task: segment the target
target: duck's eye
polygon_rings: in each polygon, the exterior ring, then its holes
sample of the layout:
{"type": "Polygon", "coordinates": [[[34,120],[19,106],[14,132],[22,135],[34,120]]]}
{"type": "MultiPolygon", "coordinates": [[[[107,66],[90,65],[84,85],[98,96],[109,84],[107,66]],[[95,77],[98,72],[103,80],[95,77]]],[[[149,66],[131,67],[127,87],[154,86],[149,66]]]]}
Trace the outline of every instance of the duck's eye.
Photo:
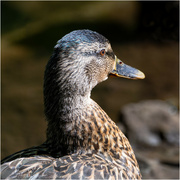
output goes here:
{"type": "Polygon", "coordinates": [[[105,48],[104,50],[103,48],[100,52],[100,55],[103,56],[106,54],[105,48]]]}

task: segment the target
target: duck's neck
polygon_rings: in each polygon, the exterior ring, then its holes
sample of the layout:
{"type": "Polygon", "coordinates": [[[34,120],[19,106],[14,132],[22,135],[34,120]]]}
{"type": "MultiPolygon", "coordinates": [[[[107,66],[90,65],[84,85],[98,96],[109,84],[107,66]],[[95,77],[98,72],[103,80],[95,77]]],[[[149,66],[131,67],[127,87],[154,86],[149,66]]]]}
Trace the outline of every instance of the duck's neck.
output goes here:
{"type": "Polygon", "coordinates": [[[93,102],[90,98],[90,93],[88,93],[84,96],[72,94],[71,95],[66,93],[64,94],[60,93],[58,97],[56,94],[56,98],[51,98],[54,102],[50,103],[47,109],[46,114],[48,122],[47,137],[47,143],[48,141],[50,151],[53,156],[60,156],[68,154],[74,151],[78,150],[78,147],[82,146],[84,137],[81,137],[84,132],[85,134],[85,131],[81,126],[83,122],[80,120],[85,119],[85,115],[93,103],[93,102]]]}
{"type": "Polygon", "coordinates": [[[71,64],[75,61],[74,60],[67,58],[60,57],[60,53],[62,57],[62,55],[64,54],[55,51],[48,63],[45,71],[44,82],[44,96],[45,114],[48,122],[47,137],[47,141],[49,145],[49,149],[55,153],[59,153],[59,155],[64,155],[70,152],[78,146],[79,140],[79,134],[80,130],[78,124],[83,117],[84,113],[86,113],[86,109],[91,106],[90,92],[95,84],[91,83],[91,79],[82,74],[87,72],[81,67],[77,67],[71,64]]]}

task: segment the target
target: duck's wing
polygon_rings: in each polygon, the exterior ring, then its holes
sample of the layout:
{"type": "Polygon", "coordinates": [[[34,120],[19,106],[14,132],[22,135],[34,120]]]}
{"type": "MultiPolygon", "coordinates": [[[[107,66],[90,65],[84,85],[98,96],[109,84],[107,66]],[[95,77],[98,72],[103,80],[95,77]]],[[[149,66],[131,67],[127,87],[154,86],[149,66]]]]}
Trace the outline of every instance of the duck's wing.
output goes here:
{"type": "Polygon", "coordinates": [[[29,157],[37,155],[46,155],[50,154],[48,152],[48,147],[46,142],[44,143],[43,144],[39,146],[35,146],[30,148],[19,151],[13,154],[8,156],[1,160],[1,164],[12,161],[19,158],[25,157],[29,157]]]}
{"type": "Polygon", "coordinates": [[[61,158],[56,158],[45,156],[38,156],[26,158],[20,158],[10,162],[6,163],[1,166],[1,178],[4,179],[61,179],[138,179],[141,177],[134,177],[138,173],[134,173],[129,174],[125,166],[119,167],[121,165],[115,162],[111,162],[106,159],[100,155],[95,154],[81,155],[75,154],[71,154],[73,155],[68,155],[61,158]]]}

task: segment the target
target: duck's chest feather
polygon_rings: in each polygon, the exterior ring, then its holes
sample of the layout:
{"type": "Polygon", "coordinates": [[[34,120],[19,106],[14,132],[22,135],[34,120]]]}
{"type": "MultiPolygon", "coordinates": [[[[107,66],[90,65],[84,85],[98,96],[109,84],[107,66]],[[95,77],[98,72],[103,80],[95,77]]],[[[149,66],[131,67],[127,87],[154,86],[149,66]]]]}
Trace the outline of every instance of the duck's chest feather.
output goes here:
{"type": "MultiPolygon", "coordinates": [[[[54,152],[51,154],[59,154],[55,152],[59,152],[63,153],[59,156],[63,156],[68,154],[89,155],[95,155],[103,157],[106,162],[106,165],[113,164],[117,169],[121,173],[125,171],[126,173],[130,174],[134,171],[134,175],[140,176],[139,168],[133,151],[127,139],[112,120],[108,116],[101,108],[98,104],[91,100],[91,105],[86,108],[80,113],[76,112],[72,117],[74,118],[73,121],[68,121],[62,125],[63,124],[59,125],[62,126],[64,130],[59,137],[58,142],[57,139],[53,142],[48,142],[53,146],[54,152]]],[[[52,141],[52,137],[48,138],[52,141]]],[[[52,132],[52,130],[49,131],[52,132]]]]}

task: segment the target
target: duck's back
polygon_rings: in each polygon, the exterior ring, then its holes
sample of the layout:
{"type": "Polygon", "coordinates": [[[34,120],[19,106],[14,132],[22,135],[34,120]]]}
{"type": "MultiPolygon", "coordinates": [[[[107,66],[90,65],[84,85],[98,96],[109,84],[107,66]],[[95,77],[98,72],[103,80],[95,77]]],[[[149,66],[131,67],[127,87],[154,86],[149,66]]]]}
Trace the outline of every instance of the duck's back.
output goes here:
{"type": "Polygon", "coordinates": [[[88,154],[84,155],[72,154],[73,155],[68,155],[61,158],[54,158],[47,156],[36,156],[28,158],[20,158],[10,162],[5,163],[1,167],[2,179],[30,179],[28,178],[35,179],[140,179],[140,174],[138,177],[138,172],[132,173],[132,168],[131,170],[126,167],[119,161],[112,161],[111,157],[108,159],[102,155],[94,154],[88,154]]]}

